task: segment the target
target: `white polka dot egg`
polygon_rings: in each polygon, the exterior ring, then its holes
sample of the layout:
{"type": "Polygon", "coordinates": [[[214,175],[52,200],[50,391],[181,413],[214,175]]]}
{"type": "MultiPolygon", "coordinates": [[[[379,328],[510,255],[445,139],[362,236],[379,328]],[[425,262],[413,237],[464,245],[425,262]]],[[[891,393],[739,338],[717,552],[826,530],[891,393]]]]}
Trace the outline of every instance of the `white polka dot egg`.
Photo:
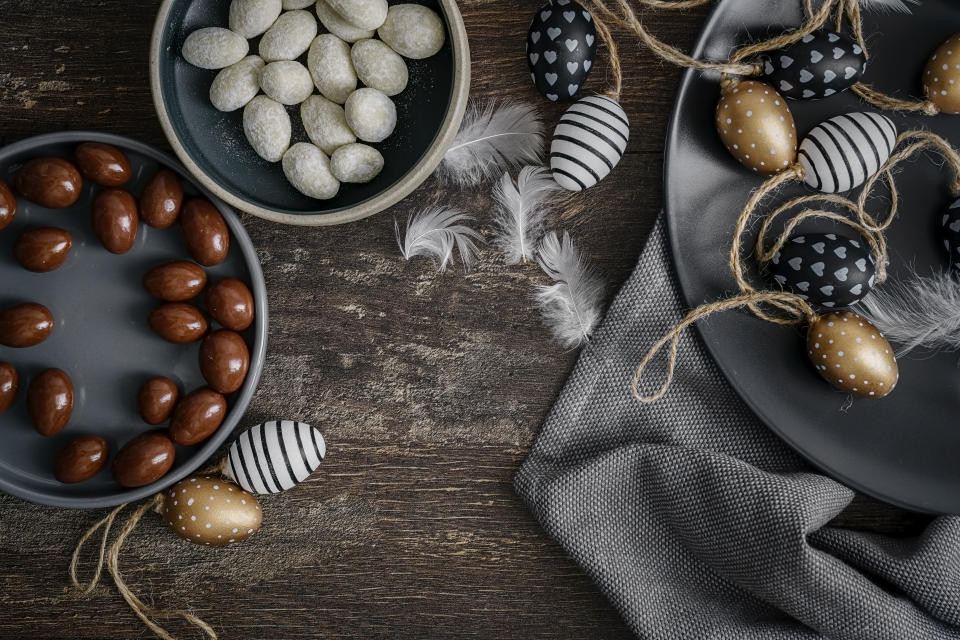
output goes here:
{"type": "Polygon", "coordinates": [[[898,368],[893,350],[881,332],[864,318],[851,311],[825,313],[811,323],[807,333],[807,354],[816,369],[825,380],[837,389],[859,396],[871,398],[882,398],[894,390],[899,378],[898,368]]]}
{"type": "Polygon", "coordinates": [[[164,492],[160,513],[167,525],[179,536],[194,543],[210,546],[223,546],[245,540],[258,531],[262,520],[262,510],[256,498],[232,482],[213,477],[196,476],[183,480],[164,492]]]}
{"type": "Polygon", "coordinates": [[[770,85],[756,81],[743,81],[725,89],[718,104],[716,114],[716,128],[725,147],[741,164],[759,174],[770,175],[786,170],[796,162],[798,144],[794,119],[783,97],[770,85]]]}

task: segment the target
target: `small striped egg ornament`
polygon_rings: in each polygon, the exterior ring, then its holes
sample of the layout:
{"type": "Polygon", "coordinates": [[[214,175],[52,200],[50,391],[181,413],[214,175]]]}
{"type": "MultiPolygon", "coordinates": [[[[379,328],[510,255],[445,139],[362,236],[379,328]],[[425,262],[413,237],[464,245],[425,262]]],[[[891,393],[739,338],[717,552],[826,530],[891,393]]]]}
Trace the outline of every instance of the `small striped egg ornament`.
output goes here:
{"type": "Polygon", "coordinates": [[[305,423],[283,420],[263,423],[250,428],[235,439],[228,449],[227,462],[224,474],[247,491],[258,494],[269,494],[288,490],[304,480],[320,465],[326,454],[326,445],[322,434],[316,429],[305,423]]]}
{"type": "Polygon", "coordinates": [[[891,154],[896,144],[897,130],[893,122],[885,116],[870,112],[855,112],[832,117],[813,128],[800,145],[799,161],[804,171],[804,181],[813,188],[825,193],[841,193],[857,188],[878,172],[891,154]]]}
{"type": "Polygon", "coordinates": [[[593,186],[606,177],[622,158],[629,140],[629,119],[618,102],[606,96],[592,95],[580,99],[569,107],[563,115],[553,134],[550,152],[550,165],[554,179],[562,187],[570,191],[581,191],[593,186]]]}

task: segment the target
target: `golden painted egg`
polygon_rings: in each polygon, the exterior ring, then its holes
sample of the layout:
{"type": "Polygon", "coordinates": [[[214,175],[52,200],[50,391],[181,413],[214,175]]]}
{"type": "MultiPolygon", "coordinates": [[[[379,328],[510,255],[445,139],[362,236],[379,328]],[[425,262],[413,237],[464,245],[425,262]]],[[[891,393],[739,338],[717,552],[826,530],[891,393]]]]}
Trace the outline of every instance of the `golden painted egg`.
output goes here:
{"type": "Polygon", "coordinates": [[[923,81],[924,91],[927,99],[938,107],[941,112],[949,114],[960,114],[960,34],[955,34],[941,45],[932,55],[923,73],[923,81]]]}
{"type": "Polygon", "coordinates": [[[892,392],[899,379],[898,367],[892,347],[878,329],[864,318],[852,312],[840,311],[821,315],[809,327],[807,333],[807,348],[808,356],[821,376],[837,389],[863,397],[880,398],[892,392]]]}
{"type": "Polygon", "coordinates": [[[783,97],[770,85],[756,81],[743,81],[723,91],[716,111],[716,127],[722,141],[730,153],[744,166],[760,174],[769,175],[778,173],[794,165],[797,159],[798,143],[794,119],[783,97]]]}
{"type": "Polygon", "coordinates": [[[167,525],[179,536],[194,543],[215,546],[222,546],[244,540],[256,533],[260,526],[262,518],[262,510],[256,498],[233,483],[217,477],[196,476],[180,481],[164,493],[160,513],[167,525]]]}

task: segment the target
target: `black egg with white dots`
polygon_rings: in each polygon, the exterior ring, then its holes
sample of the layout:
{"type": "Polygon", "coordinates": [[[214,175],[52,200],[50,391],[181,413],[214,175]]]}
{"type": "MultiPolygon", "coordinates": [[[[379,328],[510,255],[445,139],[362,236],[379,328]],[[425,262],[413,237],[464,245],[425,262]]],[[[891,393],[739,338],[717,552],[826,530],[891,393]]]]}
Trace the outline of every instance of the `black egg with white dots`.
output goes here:
{"type": "Polygon", "coordinates": [[[822,99],[841,92],[857,83],[866,71],[867,61],[863,50],[855,40],[843,34],[829,31],[821,31],[806,36],[800,41],[784,49],[769,55],[764,61],[764,74],[781,94],[791,99],[822,99]]]}
{"type": "Polygon", "coordinates": [[[556,102],[565,102],[573,100],[583,87],[592,69],[595,57],[597,33],[591,14],[574,0],[551,0],[537,11],[530,25],[526,45],[526,51],[532,79],[539,92],[550,100],[556,102]]]}
{"type": "Polygon", "coordinates": [[[944,213],[941,219],[941,234],[945,248],[947,252],[950,265],[952,270],[960,270],[960,200],[956,200],[950,207],[946,213],[944,213]]]}
{"type": "Polygon", "coordinates": [[[876,275],[876,263],[865,242],[860,238],[855,239],[832,233],[798,235],[791,237],[771,261],[774,278],[783,288],[791,290],[805,300],[827,308],[840,308],[854,304],[864,297],[874,286],[876,275]]]}

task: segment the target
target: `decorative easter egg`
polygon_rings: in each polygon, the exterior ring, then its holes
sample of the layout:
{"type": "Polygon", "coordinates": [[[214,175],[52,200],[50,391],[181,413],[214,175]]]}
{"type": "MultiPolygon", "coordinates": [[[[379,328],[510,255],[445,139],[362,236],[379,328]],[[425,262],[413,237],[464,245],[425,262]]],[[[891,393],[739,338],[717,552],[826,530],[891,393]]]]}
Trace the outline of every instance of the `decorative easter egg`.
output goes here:
{"type": "Polygon", "coordinates": [[[867,62],[866,55],[857,42],[848,36],[830,31],[820,31],[803,37],[801,41],[770,55],[764,62],[764,75],[784,97],[795,99],[820,99],[842,92],[857,83],[866,70],[867,62]]]}
{"type": "Polygon", "coordinates": [[[875,260],[863,240],[850,238],[832,233],[794,235],[771,260],[775,280],[783,287],[791,290],[802,298],[828,308],[845,307],[857,302],[871,290],[875,282],[876,269],[875,260]]]}
{"type": "Polygon", "coordinates": [[[953,203],[945,214],[941,217],[941,233],[945,248],[948,254],[948,258],[952,269],[960,269],[960,199],[953,203]]]}
{"type": "Polygon", "coordinates": [[[526,51],[532,79],[539,92],[552,101],[571,101],[584,85],[592,68],[596,52],[596,28],[590,13],[574,0],[551,0],[537,11],[529,27],[526,45],[526,51]]]}
{"type": "Polygon", "coordinates": [[[241,434],[229,447],[225,475],[248,491],[259,494],[274,493],[287,490],[306,479],[320,464],[325,457],[326,449],[324,438],[318,430],[307,424],[288,420],[269,422],[255,426],[241,434]]]}
{"type": "Polygon", "coordinates": [[[837,389],[863,397],[880,398],[892,392],[899,379],[898,367],[892,348],[881,332],[864,318],[850,311],[829,312],[820,316],[809,326],[806,339],[808,357],[822,377],[837,389]]]}
{"type": "Polygon", "coordinates": [[[949,114],[960,114],[960,34],[956,34],[939,46],[937,50],[933,53],[923,73],[923,82],[924,92],[928,100],[937,106],[941,112],[949,114]]]}
{"type": "Polygon", "coordinates": [[[629,120],[619,103],[609,97],[596,95],[582,98],[567,108],[553,134],[550,152],[550,165],[554,179],[563,188],[572,191],[581,191],[598,183],[618,164],[626,148],[629,138],[629,120]]]}
{"type": "Polygon", "coordinates": [[[797,139],[795,122],[784,98],[770,85],[757,81],[742,81],[723,91],[716,112],[716,126],[720,137],[727,150],[744,166],[760,174],[769,175],[781,172],[794,164],[797,156],[797,139]]]}
{"type": "Polygon", "coordinates": [[[804,171],[804,180],[808,185],[825,193],[845,192],[858,187],[880,170],[896,145],[897,131],[892,121],[885,116],[870,112],[840,114],[813,128],[800,145],[799,161],[804,171]]]}
{"type": "Polygon", "coordinates": [[[196,476],[180,481],[163,493],[163,499],[159,512],[165,523],[179,536],[196,544],[211,546],[222,546],[245,540],[257,532],[262,520],[262,510],[256,498],[233,483],[221,478],[201,476],[196,476]]]}

